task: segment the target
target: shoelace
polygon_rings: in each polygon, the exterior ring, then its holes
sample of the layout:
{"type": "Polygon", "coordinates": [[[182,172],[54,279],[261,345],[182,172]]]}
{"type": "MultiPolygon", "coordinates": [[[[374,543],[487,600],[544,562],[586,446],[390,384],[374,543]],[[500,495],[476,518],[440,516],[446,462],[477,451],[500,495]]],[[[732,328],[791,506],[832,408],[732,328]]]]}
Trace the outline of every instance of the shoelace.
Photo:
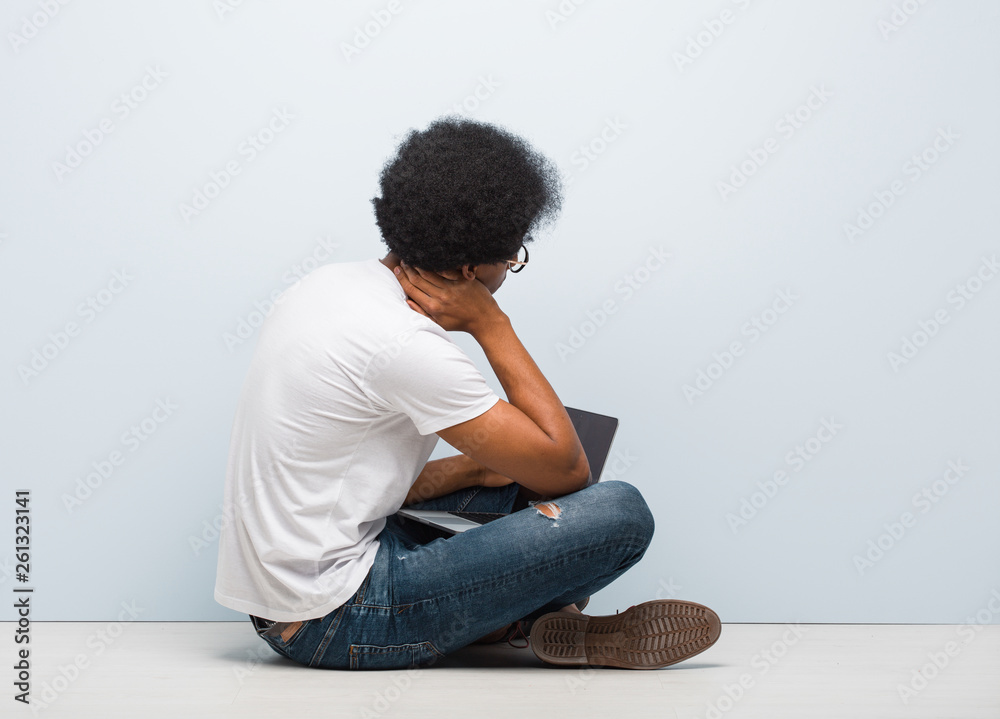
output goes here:
{"type": "MultiPolygon", "coordinates": [[[[513,623],[505,638],[508,644],[519,649],[524,649],[530,646],[530,639],[527,634],[525,634],[522,622],[520,620],[513,623]],[[525,645],[521,646],[512,643],[512,640],[517,638],[518,633],[526,641],[525,645]]],[[[631,609],[633,605],[627,609],[631,609]]],[[[586,601],[583,605],[586,606],[586,601]]],[[[619,612],[616,609],[616,614],[619,612]]]]}
{"type": "Polygon", "coordinates": [[[513,623],[512,628],[508,633],[506,639],[508,644],[519,649],[526,649],[530,644],[530,640],[524,632],[521,620],[513,623]],[[525,645],[521,646],[512,643],[512,640],[517,638],[518,633],[526,641],[525,645]]]}

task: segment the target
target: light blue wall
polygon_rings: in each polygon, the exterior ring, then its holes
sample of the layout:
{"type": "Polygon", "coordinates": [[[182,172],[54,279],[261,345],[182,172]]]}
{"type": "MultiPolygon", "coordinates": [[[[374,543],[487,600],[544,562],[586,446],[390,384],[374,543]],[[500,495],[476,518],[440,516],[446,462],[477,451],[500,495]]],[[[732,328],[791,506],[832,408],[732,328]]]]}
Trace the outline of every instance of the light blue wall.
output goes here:
{"type": "MultiPolygon", "coordinates": [[[[13,587],[13,489],[30,488],[35,620],[111,620],[133,602],[143,620],[245,620],[212,600],[223,483],[232,415],[257,334],[226,342],[304,267],[383,255],[370,204],[381,165],[405,132],[455,108],[521,133],[560,165],[568,183],[563,216],[533,245],[529,269],[510,278],[496,297],[564,403],[620,417],[617,457],[605,473],[640,487],[657,518],[654,541],[640,564],[593,599],[591,611],[605,614],[654,597],[677,596],[713,606],[727,622],[929,622],[998,621],[986,608],[1000,585],[1000,402],[1000,275],[988,266],[998,255],[1000,10],[994,2],[606,2],[243,2],[220,14],[223,2],[70,2],[49,19],[36,1],[16,0],[0,11],[3,169],[0,175],[1,452],[6,549],[0,550],[0,587],[13,587]],[[199,213],[185,217],[181,206],[223,174],[226,185],[199,213]],[[392,18],[360,52],[344,55],[373,13],[392,18]],[[270,143],[253,152],[244,142],[283,113],[270,143]],[[81,479],[103,465],[107,474],[72,507],[81,479]],[[66,148],[85,144],[100,139],[72,168],[66,148]],[[878,215],[853,234],[861,210],[878,215]],[[29,375],[34,351],[50,356],[29,375]]],[[[496,388],[500,386],[471,336],[457,336],[496,388]]],[[[442,441],[434,457],[454,453],[442,441]]]]}

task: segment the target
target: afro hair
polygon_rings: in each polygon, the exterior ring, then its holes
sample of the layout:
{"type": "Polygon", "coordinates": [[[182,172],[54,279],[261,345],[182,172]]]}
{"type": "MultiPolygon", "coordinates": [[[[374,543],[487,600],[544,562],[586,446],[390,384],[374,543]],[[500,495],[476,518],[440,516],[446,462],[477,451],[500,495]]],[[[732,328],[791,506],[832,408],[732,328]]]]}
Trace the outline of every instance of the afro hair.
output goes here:
{"type": "Polygon", "coordinates": [[[382,170],[379,179],[381,196],[372,199],[376,221],[387,248],[409,265],[433,271],[454,269],[466,264],[494,264],[513,257],[522,245],[532,241],[531,233],[555,218],[562,206],[561,182],[557,167],[520,138],[498,126],[455,116],[447,116],[435,120],[422,133],[411,129],[382,170]]]}

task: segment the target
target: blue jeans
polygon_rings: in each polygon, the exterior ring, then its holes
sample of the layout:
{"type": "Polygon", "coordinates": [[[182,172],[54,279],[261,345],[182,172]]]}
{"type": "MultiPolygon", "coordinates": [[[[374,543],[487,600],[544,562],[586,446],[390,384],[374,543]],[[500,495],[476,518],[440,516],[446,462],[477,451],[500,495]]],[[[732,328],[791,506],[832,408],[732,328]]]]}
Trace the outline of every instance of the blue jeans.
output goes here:
{"type": "MultiPolygon", "coordinates": [[[[409,520],[388,516],[373,566],[353,597],[325,616],[300,622],[275,622],[250,616],[257,634],[278,654],[311,668],[362,669],[394,669],[425,666],[493,631],[521,619],[529,626],[538,617],[590,596],[620,576],[643,557],[654,532],[654,518],[638,489],[623,481],[611,479],[550,501],[558,507],[555,519],[530,506],[479,527],[449,537],[428,538],[409,520]]],[[[514,483],[501,487],[472,487],[410,506],[417,508],[510,513],[520,485],[514,483]]]]}

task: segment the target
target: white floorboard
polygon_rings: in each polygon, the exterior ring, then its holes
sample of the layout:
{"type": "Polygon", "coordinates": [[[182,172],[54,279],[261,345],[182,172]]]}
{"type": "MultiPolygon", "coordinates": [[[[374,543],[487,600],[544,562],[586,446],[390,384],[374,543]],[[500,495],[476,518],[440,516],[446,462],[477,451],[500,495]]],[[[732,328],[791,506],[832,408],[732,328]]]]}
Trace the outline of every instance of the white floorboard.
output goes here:
{"type": "MultiPolygon", "coordinates": [[[[32,697],[52,703],[36,712],[13,701],[13,661],[4,662],[2,717],[36,716],[81,719],[184,717],[408,717],[606,717],[624,719],[639,716],[686,719],[724,717],[891,719],[895,717],[945,719],[1000,719],[1000,626],[973,627],[971,640],[953,625],[799,625],[800,637],[784,624],[725,624],[717,645],[687,662],[657,670],[571,669],[544,664],[529,650],[505,645],[469,646],[426,669],[358,672],[308,669],[281,658],[256,637],[248,621],[187,623],[34,622],[31,627],[32,697]],[[922,668],[929,678],[905,703],[899,693],[922,668]],[[88,666],[75,675],[70,668],[80,656],[88,666]],[[946,665],[938,670],[931,658],[946,665]]],[[[7,656],[14,660],[13,622],[1,623],[9,645],[7,656]]]]}

